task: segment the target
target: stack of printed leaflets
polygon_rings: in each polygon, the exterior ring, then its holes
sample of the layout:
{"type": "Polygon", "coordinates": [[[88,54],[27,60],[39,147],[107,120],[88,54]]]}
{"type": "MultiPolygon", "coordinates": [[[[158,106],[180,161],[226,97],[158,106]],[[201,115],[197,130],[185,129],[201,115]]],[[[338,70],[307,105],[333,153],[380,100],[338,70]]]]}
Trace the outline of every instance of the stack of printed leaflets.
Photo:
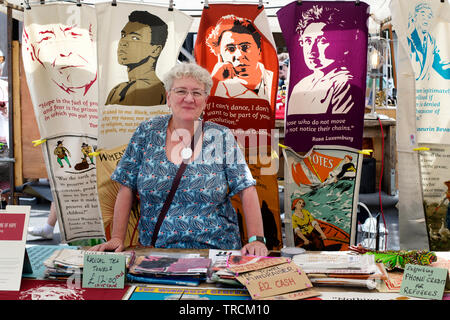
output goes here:
{"type": "Polygon", "coordinates": [[[387,279],[387,273],[382,263],[376,263],[372,255],[362,255],[344,252],[323,252],[310,252],[293,256],[293,262],[304,270],[313,284],[317,285],[332,286],[342,286],[365,287],[369,289],[374,289],[378,286],[378,281],[382,279],[387,279]]]}
{"type": "Polygon", "coordinates": [[[45,269],[44,276],[49,279],[65,280],[74,274],[78,274],[82,275],[85,254],[112,255],[124,255],[126,258],[126,267],[128,268],[133,262],[135,258],[135,251],[128,251],[116,253],[108,252],[101,252],[82,250],[62,249],[60,250],[55,250],[51,256],[47,258],[44,262],[45,269]]]}
{"type": "Polygon", "coordinates": [[[128,280],[137,282],[166,284],[189,285],[194,286],[198,285],[201,281],[206,280],[207,275],[211,262],[210,258],[204,258],[197,254],[174,253],[168,252],[166,253],[155,253],[145,256],[138,256],[133,264],[130,268],[127,276],[128,280]]]}
{"type": "Polygon", "coordinates": [[[221,284],[227,286],[240,287],[243,285],[235,279],[235,274],[227,269],[228,265],[228,261],[231,256],[241,256],[240,250],[225,250],[209,249],[209,259],[211,259],[211,265],[208,276],[207,281],[208,282],[221,284]]]}

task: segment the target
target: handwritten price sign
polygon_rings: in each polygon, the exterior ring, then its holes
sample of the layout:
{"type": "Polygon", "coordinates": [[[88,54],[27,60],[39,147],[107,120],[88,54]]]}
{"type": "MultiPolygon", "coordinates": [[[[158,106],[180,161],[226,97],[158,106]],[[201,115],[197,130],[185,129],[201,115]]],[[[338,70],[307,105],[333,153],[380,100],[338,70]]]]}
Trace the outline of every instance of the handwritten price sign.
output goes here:
{"type": "Polygon", "coordinates": [[[108,254],[108,255],[84,254],[83,277],[82,287],[86,288],[100,288],[123,289],[125,280],[125,256],[121,255],[108,254]]]}
{"type": "Polygon", "coordinates": [[[311,283],[304,272],[297,266],[293,262],[289,262],[258,270],[244,273],[238,275],[237,280],[243,284],[249,291],[253,299],[259,299],[272,296],[281,295],[287,293],[306,289],[312,287],[311,283]]]}

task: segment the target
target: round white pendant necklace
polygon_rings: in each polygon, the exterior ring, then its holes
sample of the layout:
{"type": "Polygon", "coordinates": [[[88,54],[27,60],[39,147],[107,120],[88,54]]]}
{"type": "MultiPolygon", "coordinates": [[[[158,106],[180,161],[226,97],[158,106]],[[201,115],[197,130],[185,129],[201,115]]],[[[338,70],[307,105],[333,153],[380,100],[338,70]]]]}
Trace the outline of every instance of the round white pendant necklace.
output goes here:
{"type": "Polygon", "coordinates": [[[181,151],[181,155],[182,159],[186,160],[190,159],[193,153],[192,149],[189,147],[185,146],[181,151]]]}
{"type": "Polygon", "coordinates": [[[177,136],[179,141],[181,137],[181,142],[182,142],[184,146],[181,151],[180,154],[183,160],[188,160],[192,157],[193,151],[191,147],[186,145],[183,139],[178,133],[174,127],[172,131],[172,129],[169,131],[174,132],[178,135],[177,136]]]}

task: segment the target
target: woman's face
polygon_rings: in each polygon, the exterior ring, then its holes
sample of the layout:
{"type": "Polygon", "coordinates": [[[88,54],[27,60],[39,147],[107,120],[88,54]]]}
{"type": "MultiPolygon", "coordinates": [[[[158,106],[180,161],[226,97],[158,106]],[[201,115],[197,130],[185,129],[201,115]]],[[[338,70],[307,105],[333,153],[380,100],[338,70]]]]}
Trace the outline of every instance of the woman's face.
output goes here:
{"type": "Polygon", "coordinates": [[[305,63],[310,70],[320,70],[327,67],[334,62],[334,59],[330,59],[329,55],[327,54],[327,50],[330,45],[330,41],[327,37],[326,32],[323,30],[326,25],[325,23],[311,23],[305,30],[303,35],[300,40],[303,51],[305,63]]]}
{"type": "Polygon", "coordinates": [[[295,207],[297,210],[301,209],[305,206],[305,202],[303,200],[299,200],[296,204],[295,207]]]}
{"type": "Polygon", "coordinates": [[[198,119],[202,113],[206,105],[207,95],[205,91],[205,85],[190,77],[184,77],[186,78],[174,79],[171,90],[167,94],[167,102],[172,111],[174,118],[185,121],[194,121],[198,119]]]}

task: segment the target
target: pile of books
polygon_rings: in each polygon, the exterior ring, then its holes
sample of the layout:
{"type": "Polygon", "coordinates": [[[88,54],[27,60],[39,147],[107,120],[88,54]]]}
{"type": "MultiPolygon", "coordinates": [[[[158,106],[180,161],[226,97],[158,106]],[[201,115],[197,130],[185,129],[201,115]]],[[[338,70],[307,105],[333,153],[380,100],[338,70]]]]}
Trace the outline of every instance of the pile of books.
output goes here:
{"type": "Polygon", "coordinates": [[[129,251],[116,253],[106,252],[99,252],[83,250],[62,249],[60,250],[55,250],[51,256],[44,261],[45,270],[44,275],[45,278],[57,280],[66,280],[72,276],[77,276],[82,277],[84,261],[84,256],[87,252],[89,254],[108,255],[124,255],[126,258],[126,265],[127,269],[134,261],[135,257],[135,251],[129,251]]]}
{"type": "Polygon", "coordinates": [[[211,259],[211,265],[208,276],[207,282],[218,283],[227,286],[240,287],[242,286],[240,282],[235,279],[235,273],[227,269],[229,260],[235,260],[236,258],[241,256],[240,250],[223,250],[209,249],[209,259],[211,259]]]}
{"type": "Polygon", "coordinates": [[[167,284],[195,286],[199,285],[201,281],[206,280],[211,261],[209,258],[203,258],[196,254],[168,253],[155,253],[147,256],[138,256],[134,262],[130,267],[127,275],[127,279],[132,282],[167,284]]]}
{"type": "Polygon", "coordinates": [[[293,262],[303,270],[314,285],[333,286],[343,286],[364,287],[370,289],[375,289],[379,280],[387,279],[388,276],[383,264],[376,263],[374,257],[370,255],[362,255],[345,252],[322,252],[313,253],[311,252],[293,256],[293,262]]]}

